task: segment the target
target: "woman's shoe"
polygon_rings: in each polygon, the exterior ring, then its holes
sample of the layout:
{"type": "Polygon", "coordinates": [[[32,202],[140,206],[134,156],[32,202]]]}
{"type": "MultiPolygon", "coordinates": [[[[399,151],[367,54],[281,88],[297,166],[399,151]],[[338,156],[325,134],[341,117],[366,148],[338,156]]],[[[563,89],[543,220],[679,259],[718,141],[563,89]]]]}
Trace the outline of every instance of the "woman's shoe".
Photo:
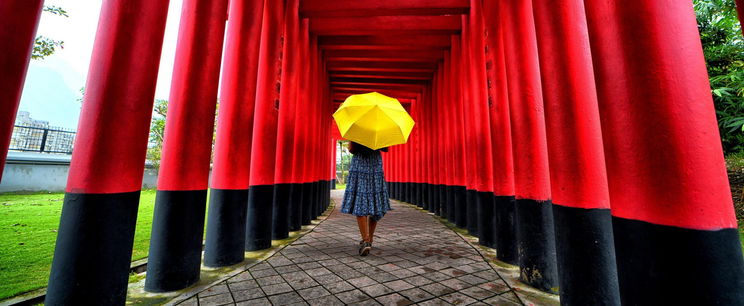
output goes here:
{"type": "Polygon", "coordinates": [[[371,243],[367,242],[364,242],[364,243],[360,249],[359,253],[361,257],[362,256],[367,256],[371,250],[371,243]]]}

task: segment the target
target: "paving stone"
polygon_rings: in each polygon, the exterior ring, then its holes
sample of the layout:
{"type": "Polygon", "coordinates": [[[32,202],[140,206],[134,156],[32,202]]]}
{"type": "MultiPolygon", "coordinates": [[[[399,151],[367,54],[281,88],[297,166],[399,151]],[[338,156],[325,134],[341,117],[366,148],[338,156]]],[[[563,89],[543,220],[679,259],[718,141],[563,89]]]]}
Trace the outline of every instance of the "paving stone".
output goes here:
{"type": "Polygon", "coordinates": [[[349,283],[345,281],[338,281],[340,282],[335,282],[324,284],[323,283],[323,287],[330,291],[330,292],[335,294],[338,293],[355,289],[355,287],[349,283]]]}
{"type": "Polygon", "coordinates": [[[363,301],[349,304],[351,306],[376,306],[381,305],[381,304],[373,299],[368,299],[363,301]]]}
{"type": "Polygon", "coordinates": [[[501,296],[496,296],[483,300],[483,302],[489,305],[500,306],[502,306],[523,305],[520,303],[518,303],[501,296]]]}
{"type": "Polygon", "coordinates": [[[337,294],[336,293],[336,297],[346,304],[350,304],[356,302],[360,302],[368,299],[371,298],[361,291],[357,289],[352,290],[344,292],[337,294]]]}
{"type": "Polygon", "coordinates": [[[505,282],[501,281],[498,281],[494,282],[488,282],[483,284],[477,285],[481,288],[486,289],[498,294],[505,292],[510,290],[510,289],[505,282]]]}
{"type": "Polygon", "coordinates": [[[416,286],[420,286],[428,284],[433,282],[433,281],[422,276],[415,276],[411,277],[405,278],[406,281],[416,286]]]}
{"type": "Polygon", "coordinates": [[[269,299],[273,305],[287,305],[296,303],[300,303],[304,302],[302,298],[298,293],[294,292],[289,292],[287,293],[270,296],[269,299]]]}
{"type": "Polygon", "coordinates": [[[230,293],[223,293],[219,294],[205,297],[200,297],[199,300],[199,305],[202,306],[213,306],[229,304],[234,302],[230,293]]]}
{"type": "Polygon", "coordinates": [[[374,285],[373,285],[361,288],[359,289],[361,290],[367,294],[372,297],[375,297],[387,294],[392,292],[394,291],[381,284],[376,284],[374,285]]]}
{"type": "Polygon", "coordinates": [[[267,296],[268,295],[273,295],[285,293],[295,290],[288,284],[286,283],[278,283],[280,284],[275,284],[261,287],[267,296]]]}
{"type": "Polygon", "coordinates": [[[478,287],[479,286],[472,286],[474,287],[467,288],[459,291],[459,292],[467,295],[477,300],[482,300],[490,297],[496,295],[496,293],[492,291],[478,287]]]}
{"type": "Polygon", "coordinates": [[[419,288],[414,288],[406,290],[399,292],[399,293],[404,296],[410,300],[414,302],[418,302],[430,299],[435,297],[435,296],[426,291],[423,290],[419,288]]]}
{"type": "Polygon", "coordinates": [[[356,278],[346,280],[353,285],[358,288],[360,288],[368,286],[375,284],[379,283],[378,282],[369,277],[365,276],[356,278]]]}
{"type": "Polygon", "coordinates": [[[301,270],[299,266],[292,264],[293,265],[280,266],[275,268],[275,272],[276,271],[281,275],[287,273],[296,272],[301,270]]]}
{"type": "Polygon", "coordinates": [[[321,268],[309,269],[311,270],[305,270],[306,273],[312,277],[318,276],[326,274],[330,274],[333,273],[329,270],[323,267],[319,267],[321,268]]]}
{"type": "Polygon", "coordinates": [[[196,296],[182,302],[176,305],[183,306],[198,306],[198,299],[196,296]]]}
{"type": "Polygon", "coordinates": [[[317,287],[313,287],[300,290],[296,291],[306,300],[308,300],[330,295],[331,293],[322,286],[315,286],[317,287]]]}
{"type": "Polygon", "coordinates": [[[448,302],[453,305],[468,305],[477,301],[477,300],[474,299],[468,296],[461,293],[456,292],[441,297],[441,300],[442,299],[448,302]]]}
{"type": "Polygon", "coordinates": [[[227,286],[224,282],[209,288],[203,291],[198,294],[199,297],[204,297],[225,293],[229,293],[228,287],[227,286]]]}
{"type": "Polygon", "coordinates": [[[315,280],[308,276],[307,278],[304,278],[292,280],[288,280],[289,285],[293,287],[296,290],[298,290],[315,286],[320,285],[315,280]]]}
{"type": "Polygon", "coordinates": [[[228,283],[235,282],[241,282],[246,280],[250,280],[254,279],[250,272],[249,271],[245,271],[227,280],[228,283]]]}
{"type": "Polygon", "coordinates": [[[321,297],[316,299],[308,300],[307,302],[311,305],[333,306],[338,305],[345,305],[343,302],[336,297],[332,295],[328,295],[328,296],[321,297]]]}
{"type": "Polygon", "coordinates": [[[251,299],[253,300],[244,301],[236,303],[236,305],[241,306],[245,306],[264,305],[270,305],[270,301],[265,297],[261,297],[263,298],[251,299]]]}
{"type": "Polygon", "coordinates": [[[449,287],[443,285],[439,283],[433,283],[420,287],[420,288],[434,295],[435,296],[440,296],[448,294],[454,292],[455,290],[449,287]]]}
{"type": "Polygon", "coordinates": [[[396,292],[397,292],[413,288],[415,286],[403,280],[396,280],[390,282],[384,283],[385,286],[391,289],[396,292]]]}
{"type": "Polygon", "coordinates": [[[270,276],[256,279],[256,280],[260,286],[265,286],[274,284],[283,283],[284,279],[280,276],[276,275],[277,276],[270,276]]]}
{"type": "MultiPolygon", "coordinates": [[[[443,305],[477,303],[492,305],[518,305],[522,302],[510,289],[499,275],[468,242],[442,224],[429,213],[411,206],[392,201],[393,210],[385,218],[376,231],[374,248],[369,256],[361,257],[356,254],[359,235],[355,219],[338,211],[338,205],[326,220],[288,246],[280,250],[266,261],[250,266],[248,270],[206,290],[182,304],[217,305],[227,304],[256,305],[406,305],[413,303],[424,305],[443,305]]],[[[340,203],[341,192],[333,191],[334,202],[340,203]]]]}
{"type": "Polygon", "coordinates": [[[232,291],[232,295],[235,301],[241,301],[254,299],[263,297],[265,296],[264,291],[257,287],[252,289],[244,290],[232,291]]]}
{"type": "Polygon", "coordinates": [[[419,305],[432,306],[447,305],[451,305],[450,303],[444,300],[440,299],[435,299],[429,300],[416,304],[419,305]]]}
{"type": "Polygon", "coordinates": [[[451,279],[440,282],[440,283],[455,290],[460,290],[471,286],[472,285],[468,283],[458,279],[451,279]]]}
{"type": "Polygon", "coordinates": [[[375,298],[376,301],[383,305],[385,305],[404,306],[413,304],[413,302],[404,297],[399,294],[395,293],[392,293],[387,295],[375,298]]]}

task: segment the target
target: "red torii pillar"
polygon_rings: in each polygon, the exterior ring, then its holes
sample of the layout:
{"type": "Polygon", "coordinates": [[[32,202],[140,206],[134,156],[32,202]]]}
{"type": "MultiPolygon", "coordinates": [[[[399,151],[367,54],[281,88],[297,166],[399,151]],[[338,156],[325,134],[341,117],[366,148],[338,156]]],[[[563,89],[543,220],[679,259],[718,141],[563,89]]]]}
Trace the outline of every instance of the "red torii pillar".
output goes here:
{"type": "Polygon", "coordinates": [[[555,292],[558,284],[555,242],[548,163],[548,159],[541,84],[536,37],[531,0],[501,0],[499,11],[504,29],[504,39],[507,70],[515,178],[516,206],[516,230],[519,255],[520,279],[526,283],[546,292],[555,292]]]}
{"type": "Polygon", "coordinates": [[[584,4],[582,0],[563,0],[558,3],[548,0],[533,0],[536,29],[543,88],[552,195],[561,301],[567,305],[620,305],[609,195],[597,98],[584,4]]]}
{"type": "Polygon", "coordinates": [[[477,150],[480,163],[477,174],[479,181],[477,204],[477,231],[479,239],[479,244],[495,248],[494,241],[494,207],[495,203],[493,177],[493,160],[488,90],[486,71],[484,24],[483,19],[483,9],[481,5],[481,0],[471,0],[470,16],[467,24],[470,44],[470,57],[472,61],[470,67],[470,84],[473,91],[473,99],[477,132],[477,150]]]}
{"type": "Polygon", "coordinates": [[[282,66],[281,85],[279,100],[279,115],[278,119],[274,179],[272,225],[272,239],[277,240],[285,239],[289,236],[290,222],[289,218],[290,204],[290,197],[293,183],[291,178],[293,165],[294,128],[297,111],[298,84],[302,81],[299,77],[301,71],[299,55],[301,51],[300,47],[299,0],[288,0],[284,26],[284,42],[282,66]]]}
{"type": "Polygon", "coordinates": [[[158,178],[158,189],[156,197],[145,289],[150,292],[163,292],[181,290],[199,281],[205,213],[214,127],[214,120],[224,34],[228,5],[228,0],[184,0],[175,60],[164,139],[162,160],[158,178]]]}
{"type": "Polygon", "coordinates": [[[226,36],[219,109],[211,180],[209,206],[204,254],[204,265],[210,267],[220,267],[234,265],[244,260],[246,211],[248,197],[253,121],[256,92],[258,57],[263,10],[263,0],[230,0],[227,32],[226,36]]]}
{"type": "Polygon", "coordinates": [[[593,60],[596,77],[612,214],[621,300],[623,304],[741,305],[744,300],[744,264],[732,202],[698,29],[690,1],[663,1],[632,0],[628,1],[585,1],[593,60]]]}
{"type": "Polygon", "coordinates": [[[452,47],[450,57],[451,60],[453,89],[455,90],[455,96],[452,101],[454,110],[453,113],[455,125],[454,130],[456,134],[456,163],[458,186],[455,191],[455,207],[454,211],[455,215],[455,224],[461,228],[465,228],[467,224],[467,199],[468,177],[470,171],[467,151],[468,153],[467,135],[465,131],[465,119],[464,114],[465,92],[462,86],[462,67],[463,69],[462,56],[461,39],[457,36],[453,34],[451,43],[452,47]]]}
{"type": "Polygon", "coordinates": [[[246,232],[245,250],[251,251],[265,249],[271,247],[275,160],[276,156],[277,128],[278,115],[280,71],[284,17],[284,1],[265,0],[264,4],[258,67],[258,76],[257,80],[250,171],[250,185],[248,197],[245,234],[246,232]]]}
{"type": "Polygon", "coordinates": [[[292,231],[300,230],[303,223],[302,219],[303,211],[303,185],[304,181],[303,172],[306,159],[305,153],[307,149],[307,142],[305,133],[308,128],[306,125],[307,121],[305,117],[308,112],[308,96],[310,91],[309,82],[311,78],[309,61],[310,59],[310,40],[308,28],[308,19],[303,18],[300,25],[300,63],[306,64],[298,66],[302,68],[299,81],[296,86],[298,91],[296,99],[296,119],[293,132],[294,143],[292,157],[292,175],[290,187],[290,198],[289,229],[292,231]]]}
{"type": "Polygon", "coordinates": [[[16,116],[35,39],[35,35],[41,14],[44,0],[5,0],[0,3],[0,50],[4,50],[0,54],[0,93],[0,109],[4,110],[0,114],[0,181],[1,181],[16,116]]]}
{"type": "Polygon", "coordinates": [[[515,213],[515,200],[514,165],[512,153],[512,136],[509,106],[509,98],[503,36],[503,27],[499,25],[500,19],[498,1],[484,1],[483,9],[487,39],[487,69],[489,81],[490,117],[494,175],[494,194],[495,198],[494,215],[494,246],[498,259],[506,263],[518,265],[518,258],[516,240],[515,213]]]}
{"type": "Polygon", "coordinates": [[[168,7],[168,0],[111,0],[103,2],[88,78],[68,180],[45,303],[51,305],[121,305],[125,302],[138,205],[143,175],[152,108],[168,7]]]}

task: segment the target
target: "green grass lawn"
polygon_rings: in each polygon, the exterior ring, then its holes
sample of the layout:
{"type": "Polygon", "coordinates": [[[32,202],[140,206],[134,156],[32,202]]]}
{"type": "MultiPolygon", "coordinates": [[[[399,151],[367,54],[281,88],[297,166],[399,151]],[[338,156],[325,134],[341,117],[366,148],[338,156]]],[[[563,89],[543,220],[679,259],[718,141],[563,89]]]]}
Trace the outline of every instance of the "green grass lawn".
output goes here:
{"type": "Polygon", "coordinates": [[[345,190],[346,188],[346,184],[342,184],[338,183],[336,185],[336,190],[345,190]]]}
{"type": "MultiPolygon", "coordinates": [[[[46,287],[49,275],[64,194],[60,193],[36,193],[34,194],[0,194],[0,281],[0,300],[33,290],[46,287]]],[[[141,194],[132,260],[137,260],[147,257],[155,197],[155,190],[144,190],[141,194]]]]}

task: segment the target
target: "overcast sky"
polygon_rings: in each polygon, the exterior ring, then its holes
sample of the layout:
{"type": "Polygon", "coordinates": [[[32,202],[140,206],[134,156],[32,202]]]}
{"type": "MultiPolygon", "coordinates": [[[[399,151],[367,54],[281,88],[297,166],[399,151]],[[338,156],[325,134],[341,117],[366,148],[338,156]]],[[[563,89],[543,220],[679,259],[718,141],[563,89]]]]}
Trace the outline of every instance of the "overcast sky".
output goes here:
{"type": "MultiPolygon", "coordinates": [[[[64,41],[64,49],[59,50],[53,55],[43,60],[31,60],[19,109],[21,111],[29,111],[33,119],[49,121],[51,125],[76,129],[80,110],[80,103],[76,100],[81,97],[79,90],[85,83],[101,6],[102,0],[46,0],[44,4],[59,6],[65,9],[71,17],[66,18],[47,13],[43,13],[37,34],[64,41]]],[[[171,0],[170,4],[156,92],[156,99],[168,99],[178,28],[182,0],[171,0]]]]}

